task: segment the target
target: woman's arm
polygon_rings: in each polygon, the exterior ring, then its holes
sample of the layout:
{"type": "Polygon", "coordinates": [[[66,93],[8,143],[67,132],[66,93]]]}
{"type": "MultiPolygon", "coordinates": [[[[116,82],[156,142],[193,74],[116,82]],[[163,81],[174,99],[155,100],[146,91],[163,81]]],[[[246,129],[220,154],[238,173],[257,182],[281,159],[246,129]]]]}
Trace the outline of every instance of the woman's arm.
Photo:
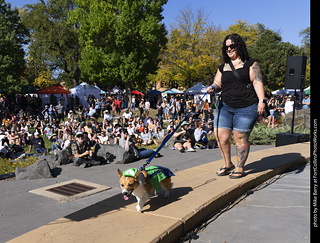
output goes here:
{"type": "Polygon", "coordinates": [[[222,85],[221,81],[222,75],[220,71],[218,70],[220,69],[218,69],[212,85],[213,85],[215,89],[214,90],[212,86],[207,87],[207,92],[211,93],[215,92],[216,93],[220,92],[222,89],[222,85]]]}
{"type": "Polygon", "coordinates": [[[264,103],[265,97],[265,93],[263,83],[263,79],[261,70],[256,60],[252,66],[251,65],[249,72],[251,82],[252,80],[253,86],[254,88],[259,100],[258,107],[258,111],[261,116],[264,111],[265,107],[266,104],[264,103]]]}

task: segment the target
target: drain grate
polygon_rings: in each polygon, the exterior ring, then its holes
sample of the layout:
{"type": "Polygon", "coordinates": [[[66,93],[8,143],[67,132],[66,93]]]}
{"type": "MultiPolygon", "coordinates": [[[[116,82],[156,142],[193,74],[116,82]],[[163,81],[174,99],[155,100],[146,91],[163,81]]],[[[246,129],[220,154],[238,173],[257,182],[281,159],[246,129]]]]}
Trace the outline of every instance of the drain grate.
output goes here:
{"type": "Polygon", "coordinates": [[[32,193],[43,196],[49,198],[64,202],[68,202],[71,201],[92,195],[110,189],[110,187],[89,182],[76,179],[75,179],[64,182],[61,182],[57,184],[52,185],[36,189],[29,191],[32,193]]]}
{"type": "Polygon", "coordinates": [[[75,183],[70,183],[65,185],[52,188],[45,190],[51,192],[68,197],[81,193],[95,189],[97,188],[95,187],[94,187],[78,183],[74,182],[75,183]]]}

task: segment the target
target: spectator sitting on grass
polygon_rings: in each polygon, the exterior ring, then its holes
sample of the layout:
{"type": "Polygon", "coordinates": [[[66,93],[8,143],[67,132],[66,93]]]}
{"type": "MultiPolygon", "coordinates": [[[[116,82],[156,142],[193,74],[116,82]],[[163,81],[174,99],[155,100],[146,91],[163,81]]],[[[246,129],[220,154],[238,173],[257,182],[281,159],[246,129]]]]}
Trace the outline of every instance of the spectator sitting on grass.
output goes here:
{"type": "Polygon", "coordinates": [[[141,132],[140,136],[142,140],[142,145],[149,145],[153,143],[152,139],[151,134],[149,131],[149,129],[145,126],[142,133],[141,132]]]}
{"type": "Polygon", "coordinates": [[[159,140],[165,136],[165,132],[164,129],[163,129],[161,124],[156,128],[156,132],[152,135],[156,138],[154,141],[155,144],[159,144],[160,142],[159,140]]]}
{"type": "Polygon", "coordinates": [[[39,136],[39,134],[40,133],[36,132],[35,131],[34,136],[31,140],[29,150],[29,154],[31,151],[33,145],[35,153],[45,153],[46,151],[46,150],[43,138],[39,136]]]}

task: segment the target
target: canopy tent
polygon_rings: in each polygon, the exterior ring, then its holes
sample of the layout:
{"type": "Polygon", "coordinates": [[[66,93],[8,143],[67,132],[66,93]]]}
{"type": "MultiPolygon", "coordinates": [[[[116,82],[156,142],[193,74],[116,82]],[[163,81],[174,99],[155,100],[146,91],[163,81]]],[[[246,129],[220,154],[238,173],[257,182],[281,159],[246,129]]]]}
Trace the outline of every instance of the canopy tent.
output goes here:
{"type": "Polygon", "coordinates": [[[135,90],[133,92],[132,90],[132,94],[140,95],[144,96],[144,94],[139,91],[135,90]]]}
{"type": "Polygon", "coordinates": [[[161,93],[170,94],[182,94],[183,92],[177,89],[173,88],[174,89],[170,89],[163,92],[161,93]]]}
{"type": "Polygon", "coordinates": [[[305,89],[304,90],[305,94],[310,95],[311,87],[310,85],[309,87],[308,87],[305,89]]]}
{"type": "Polygon", "coordinates": [[[110,92],[112,94],[123,94],[124,93],[121,89],[120,90],[116,84],[114,87],[110,92]]]}
{"type": "Polygon", "coordinates": [[[77,95],[79,99],[81,104],[85,107],[88,108],[88,106],[87,99],[89,95],[94,95],[95,98],[99,98],[100,96],[100,89],[88,84],[84,82],[74,88],[70,89],[71,95],[75,96],[74,97],[74,99],[77,95]]]}
{"type": "Polygon", "coordinates": [[[100,94],[106,94],[106,92],[104,91],[96,85],[93,86],[100,90],[100,94]]]}
{"type": "Polygon", "coordinates": [[[53,85],[53,86],[45,88],[37,92],[37,93],[42,100],[42,105],[53,103],[50,100],[50,96],[53,95],[56,97],[54,98],[57,102],[60,101],[64,106],[66,108],[68,101],[68,94],[70,94],[70,92],[59,85],[53,85]],[[62,96],[65,95],[66,95],[66,99],[62,96]],[[67,102],[64,101],[67,100],[67,102]]]}
{"type": "MultiPolygon", "coordinates": [[[[195,95],[199,94],[201,98],[203,96],[200,94],[204,94],[208,91],[206,91],[206,86],[203,85],[199,82],[192,87],[184,91],[186,95],[195,95]]],[[[204,102],[207,98],[209,103],[211,102],[210,95],[211,94],[208,94],[203,98],[204,102]]]]}
{"type": "MultiPolygon", "coordinates": [[[[294,95],[295,91],[295,89],[287,89],[283,88],[282,90],[276,90],[272,92],[270,92],[274,95],[294,95]]],[[[300,90],[300,89],[297,89],[296,91],[299,95],[301,91],[300,90]]]]}
{"type": "Polygon", "coordinates": [[[157,90],[151,90],[151,91],[146,94],[148,95],[161,95],[161,92],[157,90]]]}

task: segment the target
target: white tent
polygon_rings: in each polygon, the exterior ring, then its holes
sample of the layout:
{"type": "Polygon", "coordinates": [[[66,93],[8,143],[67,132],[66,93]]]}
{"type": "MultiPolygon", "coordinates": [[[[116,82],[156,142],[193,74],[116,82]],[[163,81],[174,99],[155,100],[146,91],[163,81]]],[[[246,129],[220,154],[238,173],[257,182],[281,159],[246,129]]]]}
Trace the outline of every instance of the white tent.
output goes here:
{"type": "Polygon", "coordinates": [[[84,82],[74,88],[70,89],[71,95],[75,96],[74,97],[78,96],[81,104],[87,108],[88,108],[88,106],[87,99],[89,95],[94,95],[94,97],[98,99],[100,96],[100,89],[88,84],[84,82]]]}
{"type": "MultiPolygon", "coordinates": [[[[206,92],[206,86],[203,85],[199,82],[192,87],[184,91],[186,94],[187,95],[195,95],[199,94],[201,98],[206,92]]],[[[204,102],[207,98],[209,103],[211,102],[210,97],[210,95],[208,94],[203,98],[204,102]]]]}

